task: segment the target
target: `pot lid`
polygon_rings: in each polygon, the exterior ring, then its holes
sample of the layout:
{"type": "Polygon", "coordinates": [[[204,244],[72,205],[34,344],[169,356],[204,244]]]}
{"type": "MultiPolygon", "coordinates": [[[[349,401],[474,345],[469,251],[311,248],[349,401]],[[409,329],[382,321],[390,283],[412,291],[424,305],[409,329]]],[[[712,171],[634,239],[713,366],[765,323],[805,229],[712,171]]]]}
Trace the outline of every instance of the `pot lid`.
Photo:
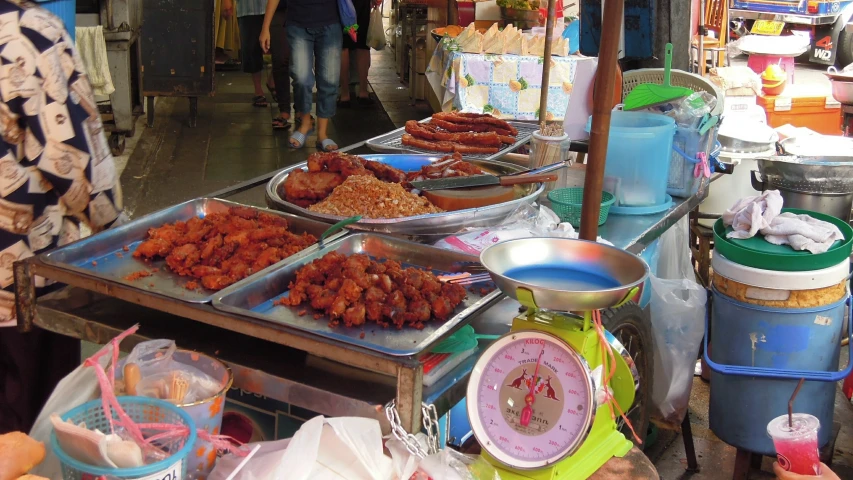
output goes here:
{"type": "Polygon", "coordinates": [[[799,163],[819,163],[825,166],[844,166],[853,167],[853,138],[823,135],[810,135],[785,139],[780,143],[786,155],[798,157],[789,161],[799,163]]]}
{"type": "Polygon", "coordinates": [[[725,137],[745,142],[765,144],[771,145],[778,141],[778,133],[772,128],[760,122],[747,119],[737,119],[727,118],[719,128],[718,133],[718,137],[725,137]]]}

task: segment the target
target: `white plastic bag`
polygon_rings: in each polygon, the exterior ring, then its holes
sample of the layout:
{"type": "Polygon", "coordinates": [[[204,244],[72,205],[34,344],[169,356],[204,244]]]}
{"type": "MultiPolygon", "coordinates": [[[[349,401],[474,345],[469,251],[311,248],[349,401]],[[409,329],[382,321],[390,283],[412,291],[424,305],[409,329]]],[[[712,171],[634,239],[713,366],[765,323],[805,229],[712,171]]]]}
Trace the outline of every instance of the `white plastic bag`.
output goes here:
{"type": "Polygon", "coordinates": [[[384,49],[386,45],[386,39],[383,27],[383,21],[381,8],[375,8],[371,10],[366,42],[368,47],[378,51],[384,49]]]}
{"type": "MultiPolygon", "coordinates": [[[[305,423],[290,441],[264,442],[261,448],[237,474],[233,480],[394,480],[392,460],[383,453],[381,429],[379,423],[374,419],[351,417],[329,418],[318,416],[305,423]]],[[[228,477],[241,461],[230,453],[220,459],[208,479],[213,480],[222,480],[228,477]]]]}
{"type": "Polygon", "coordinates": [[[139,366],[141,377],[137,386],[138,395],[164,399],[172,399],[169,388],[172,380],[177,376],[184,379],[188,386],[180,403],[191,403],[213,396],[221,387],[221,383],[194,366],[181,363],[173,359],[173,355],[176,350],[176,345],[173,340],[163,339],[156,339],[137,344],[128,356],[120,362],[117,377],[122,377],[121,369],[128,363],[133,363],[139,366]]]}
{"type": "MultiPolygon", "coordinates": [[[[436,247],[474,255],[477,255],[488,246],[517,238],[538,237],[549,237],[578,238],[578,234],[569,223],[561,223],[559,218],[549,207],[524,204],[519,207],[498,225],[493,227],[470,228],[435,242],[436,247]]],[[[599,236],[597,242],[613,245],[599,236]]]]}
{"type": "Polygon", "coordinates": [[[654,375],[652,389],[652,404],[659,414],[659,418],[673,424],[680,424],[687,410],[694,374],[694,369],[704,331],[704,324],[707,295],[705,289],[691,278],[668,280],[652,276],[651,280],[652,292],[650,304],[652,327],[654,338],[654,375]]]}

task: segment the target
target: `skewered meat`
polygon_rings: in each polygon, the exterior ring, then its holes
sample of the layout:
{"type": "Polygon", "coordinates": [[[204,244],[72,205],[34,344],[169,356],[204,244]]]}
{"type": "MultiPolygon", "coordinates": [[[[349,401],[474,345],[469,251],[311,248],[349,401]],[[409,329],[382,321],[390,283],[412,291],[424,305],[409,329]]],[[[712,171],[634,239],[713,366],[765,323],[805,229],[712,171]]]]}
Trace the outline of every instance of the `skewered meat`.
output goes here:
{"type": "Polygon", "coordinates": [[[500,147],[502,143],[498,135],[493,132],[477,133],[468,132],[462,133],[455,133],[443,132],[429,126],[425,126],[414,120],[408,120],[405,125],[405,131],[411,135],[421,139],[439,141],[447,141],[466,145],[492,147],[500,147]]]}
{"type": "Polygon", "coordinates": [[[428,150],[449,153],[486,154],[493,154],[499,151],[498,147],[475,146],[467,145],[446,141],[432,141],[416,138],[409,134],[404,134],[401,139],[402,145],[428,150]]]}
{"type": "Polygon", "coordinates": [[[335,326],[342,320],[346,327],[360,326],[369,321],[385,326],[393,325],[400,330],[406,325],[421,330],[430,319],[447,320],[452,315],[455,308],[464,301],[467,294],[463,286],[452,284],[442,284],[431,272],[414,268],[403,268],[399,262],[390,260],[380,263],[362,254],[346,255],[336,252],[332,252],[297,270],[295,280],[291,282],[288,296],[280,298],[274,304],[295,307],[307,302],[315,309],[320,310],[330,317],[330,325],[335,326]]]}
{"type": "Polygon", "coordinates": [[[291,255],[315,243],[317,238],[309,234],[297,235],[287,230],[287,221],[281,217],[243,207],[235,207],[226,212],[212,213],[203,218],[193,218],[186,222],[177,222],[148,230],[148,239],[141,243],[133,253],[134,258],[146,259],[165,258],[168,268],[178,275],[198,279],[207,290],[219,290],[291,255]]]}
{"type": "Polygon", "coordinates": [[[408,182],[443,178],[464,176],[484,174],[485,172],[476,165],[462,160],[461,154],[455,152],[453,155],[443,157],[440,161],[426,165],[418,171],[408,173],[408,182]]]}
{"type": "Polygon", "coordinates": [[[517,129],[504,120],[499,119],[487,114],[477,114],[455,113],[438,112],[434,114],[432,118],[458,124],[486,124],[495,126],[509,131],[511,135],[515,136],[519,135],[517,129]]]}
{"type": "MultiPolygon", "coordinates": [[[[426,125],[431,125],[442,129],[449,132],[493,132],[503,137],[512,138],[513,136],[512,132],[508,129],[501,128],[490,124],[472,124],[454,123],[439,119],[433,117],[426,125]]],[[[503,142],[506,143],[515,143],[514,137],[511,142],[503,142]]]]}

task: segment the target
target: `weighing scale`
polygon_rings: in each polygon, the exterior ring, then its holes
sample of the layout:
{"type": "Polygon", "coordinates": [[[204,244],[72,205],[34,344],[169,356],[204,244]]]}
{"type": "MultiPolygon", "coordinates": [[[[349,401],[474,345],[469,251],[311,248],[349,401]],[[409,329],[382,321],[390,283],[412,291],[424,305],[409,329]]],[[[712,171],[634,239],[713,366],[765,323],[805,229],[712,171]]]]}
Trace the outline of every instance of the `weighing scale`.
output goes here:
{"type": "Polygon", "coordinates": [[[505,480],[571,480],[588,478],[613,456],[622,457],[634,446],[618,429],[605,399],[602,380],[611,367],[608,349],[615,345],[616,372],[608,384],[619,410],[627,412],[633,403],[637,386],[635,369],[629,355],[609,332],[604,334],[608,343],[603,345],[593,323],[593,310],[619,306],[635,296],[648,274],[648,267],[640,258],[617,248],[580,240],[557,238],[524,238],[493,245],[482,252],[481,261],[501,290],[527,308],[513,320],[510,332],[492,343],[479,358],[470,377],[467,392],[469,418],[473,432],[483,450],[482,456],[493,465],[505,480]]]}

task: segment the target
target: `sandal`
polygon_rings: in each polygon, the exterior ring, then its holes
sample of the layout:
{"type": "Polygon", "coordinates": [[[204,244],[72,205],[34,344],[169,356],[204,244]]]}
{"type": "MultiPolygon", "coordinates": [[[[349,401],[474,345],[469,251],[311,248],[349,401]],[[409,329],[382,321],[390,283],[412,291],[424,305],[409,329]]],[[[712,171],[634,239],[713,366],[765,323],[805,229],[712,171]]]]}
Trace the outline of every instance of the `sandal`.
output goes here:
{"type": "Polygon", "coordinates": [[[356,99],[359,105],[364,106],[370,106],[375,104],[376,100],[369,96],[365,97],[363,97],[357,96],[356,99]]]}
{"type": "Polygon", "coordinates": [[[304,147],[307,141],[307,137],[311,135],[314,131],[314,126],[312,125],[311,129],[306,133],[302,133],[301,131],[297,130],[292,133],[289,138],[288,144],[291,148],[296,149],[300,149],[304,147]]]}
{"type": "Polygon", "coordinates": [[[290,129],[293,125],[289,122],[289,118],[276,117],[272,119],[272,126],[274,130],[286,130],[290,129]]]}
{"type": "Polygon", "coordinates": [[[253,103],[252,103],[254,107],[263,108],[265,108],[269,106],[269,104],[265,96],[261,95],[260,95],[253,97],[253,103]]]}
{"type": "Polygon", "coordinates": [[[317,141],[316,146],[317,150],[324,152],[330,152],[338,150],[338,145],[332,139],[326,138],[321,141],[317,141]]]}

